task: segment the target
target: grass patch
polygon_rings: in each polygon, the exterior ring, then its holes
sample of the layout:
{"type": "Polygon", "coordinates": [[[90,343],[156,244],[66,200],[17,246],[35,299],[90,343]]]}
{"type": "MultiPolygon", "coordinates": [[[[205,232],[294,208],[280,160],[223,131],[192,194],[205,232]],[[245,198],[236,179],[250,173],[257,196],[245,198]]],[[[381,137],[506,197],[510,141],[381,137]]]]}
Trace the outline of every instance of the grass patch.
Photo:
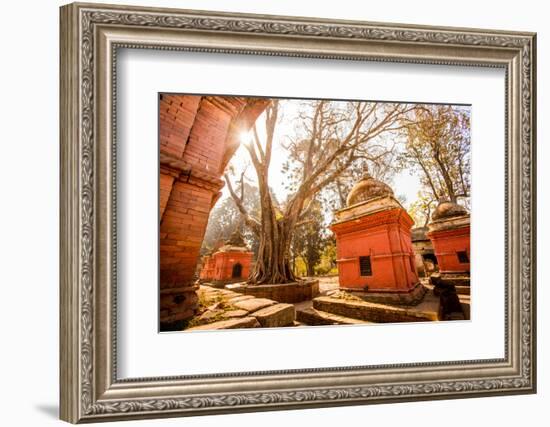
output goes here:
{"type": "Polygon", "coordinates": [[[237,308],[228,303],[227,299],[220,293],[211,293],[208,296],[206,292],[200,292],[199,290],[198,296],[199,297],[197,314],[186,323],[184,329],[213,323],[222,320],[226,320],[225,313],[236,309],[237,308]],[[208,308],[214,305],[216,305],[216,310],[220,310],[218,313],[211,317],[204,319],[199,317],[210,309],[208,308]]]}

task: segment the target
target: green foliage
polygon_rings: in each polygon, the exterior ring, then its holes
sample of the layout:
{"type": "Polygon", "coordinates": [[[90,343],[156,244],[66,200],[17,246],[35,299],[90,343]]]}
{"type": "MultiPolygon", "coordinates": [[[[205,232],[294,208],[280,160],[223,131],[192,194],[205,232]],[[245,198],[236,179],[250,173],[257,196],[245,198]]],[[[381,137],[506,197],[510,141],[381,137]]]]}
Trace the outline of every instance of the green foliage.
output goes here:
{"type": "Polygon", "coordinates": [[[335,237],[331,234],[324,240],[324,246],[322,250],[320,260],[318,264],[315,269],[316,275],[333,275],[338,274],[337,264],[336,263],[337,256],[336,247],[335,237]]]}
{"type": "Polygon", "coordinates": [[[315,273],[315,267],[319,262],[321,258],[321,253],[324,247],[325,238],[327,231],[324,222],[324,218],[321,209],[321,204],[315,199],[309,208],[308,214],[303,221],[303,224],[295,228],[292,241],[292,252],[301,259],[305,266],[305,274],[300,275],[313,276],[315,273]]]}
{"type": "Polygon", "coordinates": [[[305,263],[302,257],[299,256],[294,259],[294,270],[296,275],[300,277],[308,276],[307,275],[307,268],[305,263]]]}

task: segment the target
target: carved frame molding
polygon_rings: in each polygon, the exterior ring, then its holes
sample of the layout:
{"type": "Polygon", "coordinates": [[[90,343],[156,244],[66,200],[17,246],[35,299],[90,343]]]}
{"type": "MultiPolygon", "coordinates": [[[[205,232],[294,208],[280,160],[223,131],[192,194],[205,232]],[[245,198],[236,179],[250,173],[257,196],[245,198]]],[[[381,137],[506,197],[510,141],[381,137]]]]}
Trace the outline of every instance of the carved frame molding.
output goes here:
{"type": "Polygon", "coordinates": [[[274,16],[236,14],[89,4],[73,4],[61,7],[61,82],[60,86],[61,184],[61,269],[60,323],[61,419],[72,422],[97,421],[358,404],[536,392],[535,290],[536,204],[535,191],[535,34],[529,33],[431,27],[274,16]],[[505,67],[507,78],[506,163],[506,320],[505,355],[504,359],[316,369],[162,378],[117,379],[116,370],[116,113],[116,53],[118,48],[185,50],[233,54],[280,55],[317,58],[496,67],[505,67]]]}

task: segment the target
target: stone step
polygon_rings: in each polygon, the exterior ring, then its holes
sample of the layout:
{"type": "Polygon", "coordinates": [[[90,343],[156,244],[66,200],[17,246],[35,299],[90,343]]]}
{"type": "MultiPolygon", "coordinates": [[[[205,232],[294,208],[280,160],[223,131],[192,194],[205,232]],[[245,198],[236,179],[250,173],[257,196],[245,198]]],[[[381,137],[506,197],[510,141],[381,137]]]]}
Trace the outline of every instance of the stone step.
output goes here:
{"type": "Polygon", "coordinates": [[[425,304],[415,307],[395,306],[350,299],[341,299],[329,297],[318,297],[313,300],[313,308],[317,310],[326,312],[349,318],[378,323],[410,322],[431,321],[438,320],[438,301],[436,298],[432,307],[425,304]]]}
{"type": "Polygon", "coordinates": [[[310,326],[305,323],[300,322],[295,320],[296,321],[294,321],[292,326],[297,327],[306,326],[310,326]]]}
{"type": "Polygon", "coordinates": [[[256,318],[262,327],[279,327],[292,326],[295,319],[295,307],[291,304],[279,303],[277,304],[268,306],[252,313],[249,315],[256,318]]]}
{"type": "Polygon", "coordinates": [[[238,329],[243,328],[253,328],[262,327],[258,321],[255,317],[244,317],[240,318],[218,321],[216,322],[198,326],[187,329],[187,331],[212,330],[238,329]]]}
{"type": "Polygon", "coordinates": [[[311,308],[300,309],[296,311],[296,320],[302,324],[313,326],[328,325],[347,325],[364,324],[373,323],[362,320],[355,319],[318,310],[310,307],[311,308]]]}
{"type": "Polygon", "coordinates": [[[277,302],[269,299],[261,298],[253,298],[249,299],[243,299],[236,302],[232,302],[232,305],[237,308],[245,310],[250,312],[254,312],[266,307],[276,304],[277,302]]]}
{"type": "Polygon", "coordinates": [[[458,295],[470,295],[471,291],[470,285],[455,285],[455,289],[458,295]]]}
{"type": "Polygon", "coordinates": [[[470,320],[471,306],[470,298],[468,294],[468,296],[463,295],[459,295],[459,299],[464,316],[465,320],[470,320]]]}

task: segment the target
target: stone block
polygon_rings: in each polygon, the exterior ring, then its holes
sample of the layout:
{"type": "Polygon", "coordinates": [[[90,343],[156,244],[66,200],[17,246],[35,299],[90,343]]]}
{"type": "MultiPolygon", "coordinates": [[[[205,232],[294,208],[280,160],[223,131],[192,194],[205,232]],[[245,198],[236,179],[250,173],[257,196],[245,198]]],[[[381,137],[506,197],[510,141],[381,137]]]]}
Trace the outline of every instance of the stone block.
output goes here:
{"type": "Polygon", "coordinates": [[[465,320],[470,320],[471,307],[471,304],[469,296],[463,296],[459,295],[460,302],[463,314],[464,314],[465,320]]]}
{"type": "Polygon", "coordinates": [[[313,300],[313,308],[317,310],[355,319],[364,320],[376,323],[417,322],[418,321],[431,321],[438,320],[438,312],[432,309],[428,309],[413,307],[404,307],[352,300],[346,300],[329,297],[318,297],[313,300]]]}
{"type": "Polygon", "coordinates": [[[388,304],[413,306],[419,304],[423,299],[428,289],[418,282],[415,286],[408,291],[404,292],[379,292],[359,291],[352,289],[344,289],[343,291],[364,300],[364,301],[383,304],[388,304]]]}
{"type": "Polygon", "coordinates": [[[456,285],[455,287],[457,294],[462,295],[470,295],[471,293],[471,289],[469,285],[465,286],[456,285]]]}
{"type": "Polygon", "coordinates": [[[203,321],[212,319],[218,316],[223,313],[223,311],[218,309],[209,309],[200,315],[199,319],[203,321]]]}
{"type": "Polygon", "coordinates": [[[232,304],[236,307],[240,309],[246,310],[249,312],[254,312],[268,306],[276,304],[276,302],[272,300],[260,298],[253,298],[239,301],[232,304]]]}
{"type": "Polygon", "coordinates": [[[249,285],[245,283],[240,283],[232,285],[227,285],[225,289],[230,289],[236,292],[253,296],[257,298],[263,298],[272,300],[283,303],[295,303],[310,300],[319,294],[319,280],[308,279],[284,284],[256,285],[249,285]]]}
{"type": "Polygon", "coordinates": [[[310,307],[310,308],[301,309],[296,311],[296,320],[302,324],[312,326],[329,325],[345,325],[368,324],[372,322],[350,318],[326,312],[320,311],[310,307]]]}
{"type": "Polygon", "coordinates": [[[271,305],[254,312],[250,315],[256,317],[262,327],[281,327],[293,325],[295,318],[295,307],[291,304],[287,304],[281,303],[279,304],[271,305]]]}
{"type": "Polygon", "coordinates": [[[210,330],[222,330],[231,329],[250,328],[254,328],[262,326],[255,317],[242,317],[244,318],[239,318],[220,321],[204,325],[194,327],[187,329],[187,331],[210,330]]]}
{"type": "Polygon", "coordinates": [[[470,274],[462,274],[440,273],[435,273],[430,276],[430,282],[433,286],[440,287],[450,287],[448,286],[457,287],[461,287],[461,289],[464,289],[464,292],[460,292],[465,294],[470,286],[470,274]]]}
{"type": "Polygon", "coordinates": [[[244,310],[238,309],[240,310],[233,310],[227,311],[224,313],[224,317],[229,318],[234,318],[243,317],[247,315],[249,313],[245,310],[244,310]]]}
{"type": "Polygon", "coordinates": [[[231,291],[224,289],[223,289],[219,291],[224,297],[228,298],[232,298],[241,296],[242,295],[236,292],[231,291]]]}
{"type": "Polygon", "coordinates": [[[229,299],[228,302],[230,304],[234,304],[238,302],[250,299],[253,299],[254,297],[250,295],[242,295],[237,297],[229,299]]]}

